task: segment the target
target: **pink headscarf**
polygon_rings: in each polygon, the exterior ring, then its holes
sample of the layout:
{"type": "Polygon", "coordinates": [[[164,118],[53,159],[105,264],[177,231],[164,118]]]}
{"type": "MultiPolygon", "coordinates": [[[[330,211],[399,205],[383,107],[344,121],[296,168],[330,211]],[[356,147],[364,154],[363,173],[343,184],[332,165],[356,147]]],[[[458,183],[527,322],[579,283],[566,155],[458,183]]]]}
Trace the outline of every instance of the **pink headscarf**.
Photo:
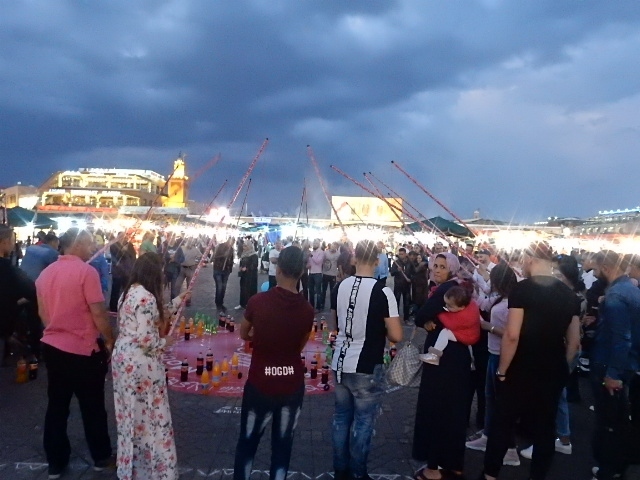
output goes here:
{"type": "Polygon", "coordinates": [[[461,268],[459,260],[457,256],[449,252],[438,254],[436,256],[442,255],[446,257],[446,261],[447,267],[452,277],[456,277],[461,268]]]}

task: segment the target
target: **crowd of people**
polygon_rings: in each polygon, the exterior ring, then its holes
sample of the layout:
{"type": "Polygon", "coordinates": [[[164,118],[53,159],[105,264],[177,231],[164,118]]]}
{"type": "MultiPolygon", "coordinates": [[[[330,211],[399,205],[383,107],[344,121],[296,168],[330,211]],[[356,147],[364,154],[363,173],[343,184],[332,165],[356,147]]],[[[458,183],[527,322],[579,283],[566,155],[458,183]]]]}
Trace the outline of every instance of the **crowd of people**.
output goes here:
{"type": "Polygon", "coordinates": [[[49,233],[28,247],[18,269],[10,256],[16,249],[12,229],[0,225],[0,344],[2,350],[22,319],[27,318],[33,353],[45,360],[49,385],[43,442],[51,479],[61,478],[69,462],[70,447],[66,429],[71,397],[77,397],[95,470],[116,467],[120,479],[177,479],[176,449],[162,355],[175,341],[168,334],[173,313],[182,302],[190,303],[190,287],[198,264],[212,264],[216,310],[224,314],[227,283],[235,269],[239,279],[240,338],[253,341],[254,351],[244,392],[234,471],[236,480],[249,478],[259,441],[269,421],[273,423],[270,478],[281,480],[287,476],[295,429],[304,398],[304,372],[300,360],[315,314],[328,309],[336,340],[331,366],[335,388],[335,411],[332,424],[333,462],[336,480],[368,479],[367,461],[385,384],[384,353],[388,342],[402,342],[404,327],[425,329],[426,335],[413,434],[412,458],[425,464],[415,474],[415,480],[463,479],[465,449],[485,451],[483,480],[497,479],[503,465],[518,466],[520,455],[532,459],[529,478],[539,480],[547,477],[554,453],[572,454],[569,406],[580,399],[578,372],[588,371],[595,411],[594,440],[595,479],[622,478],[629,464],[639,461],[640,401],[640,257],[620,255],[612,251],[555,254],[546,242],[535,242],[522,251],[496,252],[488,245],[468,244],[465,250],[438,242],[430,248],[417,242],[391,246],[373,241],[327,243],[287,238],[268,244],[264,238],[240,237],[226,240],[147,233],[138,247],[121,231],[110,241],[74,227],[58,237],[49,233]],[[107,426],[104,383],[110,358],[117,429],[117,457],[113,453],[107,426]],[[477,435],[466,438],[475,394],[477,435]],[[268,283],[258,286],[259,271],[268,273],[268,283]],[[108,320],[108,310],[117,316],[116,330],[108,320]]]}

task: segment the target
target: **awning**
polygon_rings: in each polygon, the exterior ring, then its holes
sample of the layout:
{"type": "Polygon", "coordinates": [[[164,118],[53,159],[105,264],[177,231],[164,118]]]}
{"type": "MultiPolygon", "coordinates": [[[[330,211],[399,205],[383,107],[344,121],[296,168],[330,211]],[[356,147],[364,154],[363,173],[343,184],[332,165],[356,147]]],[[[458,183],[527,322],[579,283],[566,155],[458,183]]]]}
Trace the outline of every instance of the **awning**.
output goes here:
{"type": "MultiPolygon", "coordinates": [[[[439,230],[448,235],[459,237],[474,237],[475,235],[467,228],[452,221],[443,218],[438,216],[432,218],[423,220],[421,221],[428,227],[436,228],[439,230]]],[[[422,230],[423,228],[418,221],[407,225],[411,230],[417,232],[422,230]]]]}
{"type": "Polygon", "coordinates": [[[47,215],[30,210],[18,206],[7,210],[7,216],[8,222],[11,227],[18,227],[16,228],[31,226],[34,228],[57,227],[56,222],[49,217],[47,215]]]}

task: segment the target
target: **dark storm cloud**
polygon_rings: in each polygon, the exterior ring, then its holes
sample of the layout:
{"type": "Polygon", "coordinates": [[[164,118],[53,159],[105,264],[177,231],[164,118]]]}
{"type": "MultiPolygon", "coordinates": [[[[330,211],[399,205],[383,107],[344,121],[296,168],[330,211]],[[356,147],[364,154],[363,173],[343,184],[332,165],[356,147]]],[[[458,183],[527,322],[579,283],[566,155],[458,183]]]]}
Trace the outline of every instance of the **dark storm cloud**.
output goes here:
{"type": "Polygon", "coordinates": [[[477,207],[498,217],[593,213],[597,209],[636,205],[637,199],[624,182],[640,173],[632,161],[640,139],[633,111],[637,111],[640,72],[634,66],[640,39],[638,2],[555,1],[521,2],[496,0],[448,2],[397,1],[315,2],[275,1],[213,2],[205,1],[91,2],[47,1],[4,2],[0,7],[0,151],[4,158],[0,185],[19,181],[39,184],[53,170],[83,166],[123,166],[152,168],[165,174],[178,151],[187,151],[192,173],[219,151],[224,160],[194,184],[194,196],[205,202],[225,177],[235,184],[265,137],[272,138],[249,196],[264,211],[297,209],[304,176],[314,192],[312,208],[328,211],[304,149],[311,143],[333,194],[360,193],[327,167],[334,163],[358,178],[369,169],[385,176],[429,213],[441,213],[390,167],[389,160],[398,160],[464,217],[477,207]],[[622,184],[613,198],[592,187],[600,182],[622,184]],[[542,182],[549,196],[536,195],[535,185],[542,182]],[[627,169],[622,180],[616,172],[627,169]]]}

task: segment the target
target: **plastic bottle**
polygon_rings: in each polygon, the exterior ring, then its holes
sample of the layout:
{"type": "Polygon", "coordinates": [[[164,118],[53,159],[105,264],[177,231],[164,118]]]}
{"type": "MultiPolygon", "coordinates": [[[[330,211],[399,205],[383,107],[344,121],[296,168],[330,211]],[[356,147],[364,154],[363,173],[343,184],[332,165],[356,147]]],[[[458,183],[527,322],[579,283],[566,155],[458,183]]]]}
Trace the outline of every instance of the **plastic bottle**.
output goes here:
{"type": "Polygon", "coordinates": [[[16,383],[24,383],[28,381],[28,377],[27,362],[23,357],[18,360],[16,370],[16,383]]]}
{"type": "Polygon", "coordinates": [[[230,365],[227,356],[225,356],[222,362],[221,367],[221,377],[222,381],[227,381],[229,377],[230,365]]]}
{"type": "Polygon", "coordinates": [[[185,341],[189,341],[190,340],[191,332],[191,328],[190,324],[186,324],[185,326],[184,333],[184,337],[185,341]]]}
{"type": "Polygon", "coordinates": [[[314,358],[311,362],[310,377],[311,379],[315,379],[317,378],[318,370],[318,363],[316,359],[314,358]]]}
{"type": "Polygon", "coordinates": [[[322,340],[323,344],[328,344],[329,342],[329,331],[326,323],[324,322],[323,321],[322,334],[322,340]]]}
{"type": "Polygon", "coordinates": [[[208,370],[204,370],[200,379],[200,386],[203,392],[203,394],[206,394],[209,387],[210,379],[208,370]]]}
{"type": "Polygon", "coordinates": [[[332,362],[333,350],[331,346],[332,345],[327,345],[327,347],[325,351],[325,358],[327,363],[331,363],[332,362]]]}
{"type": "Polygon", "coordinates": [[[397,354],[397,349],[396,344],[392,342],[391,344],[390,342],[390,348],[389,352],[391,360],[393,360],[397,354]]]}
{"type": "Polygon", "coordinates": [[[329,378],[329,369],[328,365],[324,364],[322,368],[321,381],[321,383],[325,385],[328,384],[329,378]]]}
{"type": "Polygon", "coordinates": [[[180,381],[183,382],[187,382],[188,380],[189,366],[187,358],[184,358],[184,359],[181,365],[181,370],[180,381]]]}
{"type": "Polygon", "coordinates": [[[185,331],[185,329],[186,321],[184,316],[182,316],[180,320],[179,328],[179,332],[180,336],[184,335],[185,331]]]}
{"type": "Polygon", "coordinates": [[[316,332],[318,331],[318,324],[317,320],[314,320],[313,325],[313,331],[316,332]]]}
{"type": "Polygon", "coordinates": [[[211,381],[213,387],[215,388],[220,386],[221,380],[221,369],[219,363],[216,361],[213,367],[211,381]]]}
{"type": "Polygon", "coordinates": [[[28,376],[29,380],[33,380],[37,379],[38,373],[38,362],[37,358],[33,357],[30,361],[28,365],[28,376]]]}
{"type": "Polygon", "coordinates": [[[231,333],[233,333],[235,330],[235,322],[233,318],[228,318],[227,327],[227,331],[231,333]]]}
{"type": "Polygon", "coordinates": [[[234,352],[231,359],[231,367],[232,375],[233,375],[237,377],[239,369],[239,359],[238,354],[234,352]]]}
{"type": "Polygon", "coordinates": [[[322,365],[321,356],[321,354],[319,348],[317,348],[314,356],[315,360],[316,361],[318,366],[322,365]]]}
{"type": "Polygon", "coordinates": [[[225,314],[220,314],[219,317],[219,326],[222,328],[226,328],[227,319],[226,318],[225,314]]]}
{"type": "Polygon", "coordinates": [[[305,374],[309,371],[308,370],[306,363],[306,356],[303,354],[301,354],[301,362],[303,369],[304,374],[305,374]]]}
{"type": "Polygon", "coordinates": [[[204,334],[204,322],[201,318],[201,320],[199,320],[197,327],[197,336],[202,337],[204,334]]]}
{"type": "Polygon", "coordinates": [[[207,352],[206,357],[206,370],[210,372],[212,371],[213,367],[213,354],[210,348],[207,352]]]}
{"type": "Polygon", "coordinates": [[[200,376],[201,375],[203,374],[204,366],[204,357],[202,353],[203,352],[199,352],[196,362],[196,375],[200,376]]]}
{"type": "Polygon", "coordinates": [[[383,362],[385,366],[388,366],[390,364],[391,358],[388,350],[386,349],[385,349],[383,358],[383,362]]]}

